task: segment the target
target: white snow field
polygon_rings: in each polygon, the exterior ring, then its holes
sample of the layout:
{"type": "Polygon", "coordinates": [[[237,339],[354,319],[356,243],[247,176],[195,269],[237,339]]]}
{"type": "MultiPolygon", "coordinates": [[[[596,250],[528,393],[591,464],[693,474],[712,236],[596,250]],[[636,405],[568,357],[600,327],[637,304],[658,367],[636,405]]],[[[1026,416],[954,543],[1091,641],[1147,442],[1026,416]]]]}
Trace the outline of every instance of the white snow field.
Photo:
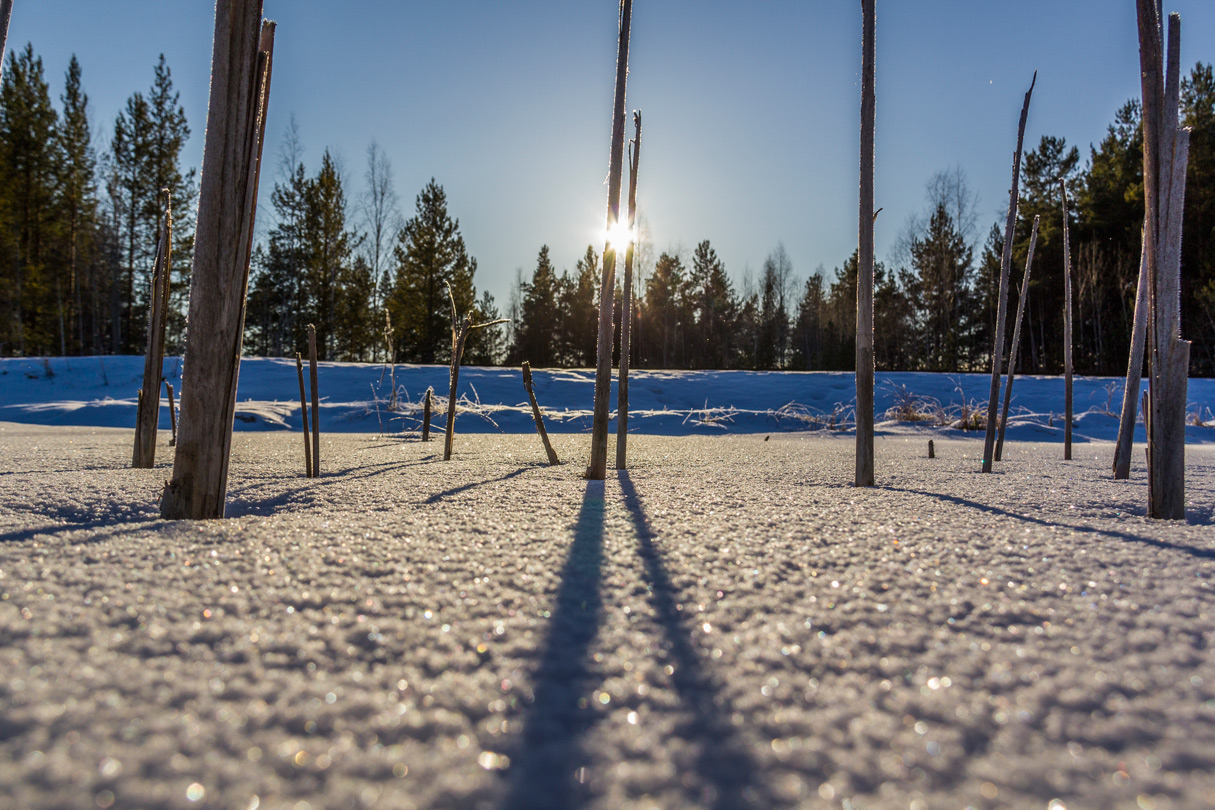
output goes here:
{"type": "MultiPolygon", "coordinates": [[[[1051,377],[1018,380],[1021,414],[992,476],[978,473],[984,436],[928,421],[884,421],[877,440],[877,488],[852,488],[854,444],[848,432],[793,426],[794,414],[839,414],[852,396],[850,375],[640,373],[634,401],[657,414],[630,439],[630,469],[597,483],[581,479],[590,443],[574,407],[590,399],[588,372],[537,374],[562,466],[549,467],[526,412],[517,371],[464,369],[481,396],[459,420],[453,461],[442,462],[442,440],[420,443],[406,412],[380,436],[374,402],[338,392],[376,383],[379,368],[324,366],[320,387],[335,390],[322,415],[321,478],[303,478],[295,369],[277,361],[246,361],[231,465],[226,520],[161,521],[156,502],[173,464],[166,430],[159,438],[156,469],[130,470],[132,430],[133,417],[138,358],[0,361],[0,458],[0,808],[291,808],[487,808],[821,808],[1201,808],[1215,805],[1215,429],[1189,427],[1186,523],[1149,521],[1142,445],[1129,482],[1111,480],[1113,419],[1080,395],[1075,460],[1061,461],[1061,383],[1051,377]]],[[[951,409],[964,402],[943,375],[888,375],[883,410],[900,384],[951,409]]],[[[415,404],[424,385],[445,386],[444,368],[399,367],[415,404]]],[[[1194,411],[1215,403],[1209,381],[1192,381],[1194,411]]],[[[960,376],[967,397],[985,398],[987,378],[960,376]]],[[[1101,398],[1109,381],[1082,381],[1101,398]]]]}

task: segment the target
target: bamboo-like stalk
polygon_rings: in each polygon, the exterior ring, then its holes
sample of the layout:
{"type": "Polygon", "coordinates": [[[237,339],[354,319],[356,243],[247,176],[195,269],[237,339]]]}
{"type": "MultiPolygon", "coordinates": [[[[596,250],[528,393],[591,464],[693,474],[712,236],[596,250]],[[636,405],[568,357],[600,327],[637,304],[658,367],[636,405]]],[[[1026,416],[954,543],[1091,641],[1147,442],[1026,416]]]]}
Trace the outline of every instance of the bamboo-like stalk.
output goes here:
{"type": "Polygon", "coordinates": [[[856,397],[856,448],[855,487],[870,487],[874,485],[874,281],[874,161],[875,139],[875,39],[876,15],[875,0],[862,0],[862,81],[861,104],[859,225],[855,375],[856,397]]]}
{"type": "Polygon", "coordinates": [[[537,430],[540,437],[547,456],[549,465],[556,466],[560,464],[559,458],[551,445],[534,392],[532,375],[529,362],[524,361],[522,365],[522,371],[524,386],[528,396],[537,430]]]}
{"type": "Polygon", "coordinates": [[[306,475],[309,478],[313,477],[309,425],[308,420],[309,418],[302,359],[301,353],[296,352],[298,382],[301,406],[301,425],[302,429],[306,475]]]}
{"type": "Polygon", "coordinates": [[[1072,460],[1073,397],[1072,316],[1073,307],[1068,205],[1065,181],[1060,179],[1063,225],[1064,277],[1065,286],[1064,305],[1064,361],[1065,395],[1064,434],[1064,460],[1072,460]]]}
{"type": "Polygon", "coordinates": [[[165,384],[167,395],[171,429],[171,437],[169,443],[169,447],[175,447],[177,442],[177,414],[174,402],[174,390],[172,384],[166,380],[165,384]]]}
{"type": "Polygon", "coordinates": [[[160,230],[152,278],[142,392],[137,409],[132,466],[136,468],[154,468],[159,415],[159,395],[162,378],[171,266],[172,220],[169,192],[166,188],[164,192],[165,204],[160,230]]]}
{"type": "Polygon", "coordinates": [[[635,252],[635,240],[636,202],[641,132],[641,111],[634,111],[635,136],[630,147],[630,182],[628,200],[628,223],[630,239],[625,255],[624,270],[624,284],[622,301],[617,420],[616,466],[618,470],[627,469],[628,389],[631,346],[631,330],[633,311],[633,268],[635,252]]]}
{"type": "Polygon", "coordinates": [[[1149,516],[1158,519],[1185,520],[1184,494],[1185,416],[1190,343],[1180,338],[1180,254],[1189,131],[1178,127],[1180,68],[1180,16],[1169,15],[1167,55],[1161,35],[1161,6],[1153,0],[1137,0],[1137,10],[1143,103],[1145,223],[1145,257],[1151,283],[1152,306],[1149,318],[1151,341],[1149,388],[1151,412],[1146,415],[1148,436],[1149,516]]]}
{"type": "Polygon", "coordinates": [[[1134,308],[1132,334],[1127,373],[1124,386],[1118,436],[1113,466],[1115,480],[1125,480],[1129,478],[1132,454],[1134,430],[1139,404],[1139,392],[1141,387],[1150,293],[1149,288],[1150,281],[1146,258],[1146,239],[1141,235],[1141,261],[1134,308]]]}
{"type": "Polygon", "coordinates": [[[273,24],[261,25],[262,0],[217,0],[216,6],[211,84],[199,201],[191,289],[181,409],[181,427],[172,476],[161,499],[161,513],[165,518],[217,518],[223,516],[252,240],[270,77],[273,24]]]}
{"type": "Polygon", "coordinates": [[[1005,325],[1007,314],[1007,303],[1013,244],[1019,197],[1019,180],[1024,134],[1032,94],[1036,81],[1036,70],[1030,87],[1025,96],[1019,122],[1016,148],[1013,162],[1009,204],[1004,237],[998,298],[996,331],[992,356],[992,376],[987,415],[985,443],[981,472],[990,473],[993,467],[1001,375],[1001,364],[1005,341],[1005,325]]]}
{"type": "Polygon", "coordinates": [[[314,324],[308,324],[309,362],[309,374],[312,404],[311,415],[311,438],[313,447],[310,477],[319,477],[319,394],[317,356],[316,330],[314,324]]]}
{"type": "Polygon", "coordinates": [[[1032,227],[1027,259],[1010,348],[998,437],[994,457],[997,462],[1001,460],[1013,384],[1015,377],[1017,360],[1019,355],[1020,334],[1026,306],[1033,257],[1035,250],[1039,224],[1039,216],[1035,215],[1032,227]]]}
{"type": "MultiPolygon", "coordinates": [[[[603,254],[597,345],[597,360],[592,429],[591,459],[584,477],[593,480],[604,480],[606,476],[607,446],[613,342],[613,303],[616,248],[609,240],[603,254]]],[[[612,138],[609,166],[606,229],[611,234],[619,220],[626,121],[625,106],[632,0],[620,0],[618,54],[612,120],[612,138]]]]}
{"type": "Polygon", "coordinates": [[[433,388],[428,386],[424,399],[424,405],[423,420],[421,438],[422,442],[430,442],[430,432],[432,412],[433,392],[433,388]]]}
{"type": "Polygon", "coordinates": [[[456,306],[450,284],[447,288],[451,308],[452,326],[452,351],[449,381],[449,392],[447,418],[445,429],[444,462],[451,459],[454,439],[454,427],[456,411],[456,401],[458,378],[464,349],[468,335],[471,331],[509,322],[509,319],[497,319],[493,321],[473,325],[470,313],[465,313],[462,317],[457,314],[456,306]]]}

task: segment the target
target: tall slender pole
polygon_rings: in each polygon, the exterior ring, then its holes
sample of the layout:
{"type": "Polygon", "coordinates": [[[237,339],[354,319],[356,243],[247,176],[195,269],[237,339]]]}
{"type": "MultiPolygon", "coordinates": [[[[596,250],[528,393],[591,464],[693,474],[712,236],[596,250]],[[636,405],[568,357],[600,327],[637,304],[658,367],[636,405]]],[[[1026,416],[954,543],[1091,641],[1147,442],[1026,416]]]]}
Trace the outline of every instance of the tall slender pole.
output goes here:
{"type": "Polygon", "coordinates": [[[308,409],[301,353],[296,352],[297,370],[301,407],[301,421],[306,472],[306,477],[313,478],[311,455],[310,434],[308,420],[308,409]]]}
{"type": "Polygon", "coordinates": [[[136,424],[132,467],[139,468],[154,468],[159,416],[160,392],[162,378],[169,284],[171,268],[172,222],[168,190],[165,190],[165,206],[161,224],[153,272],[150,300],[142,395],[139,402],[136,424]]]}
{"type": "Polygon", "coordinates": [[[181,407],[181,422],[172,478],[160,501],[164,518],[223,518],[251,247],[271,63],[265,44],[273,42],[273,27],[263,31],[261,0],[217,0],[210,94],[196,230],[181,407]]]}
{"type": "Polygon", "coordinates": [[[1064,460],[1071,460],[1072,456],[1073,391],[1072,322],[1072,289],[1068,205],[1065,181],[1060,179],[1063,222],[1064,278],[1065,285],[1064,306],[1064,365],[1065,387],[1064,442],[1064,460]]]}
{"type": "Polygon", "coordinates": [[[1113,466],[1115,479],[1124,480],[1129,478],[1132,455],[1134,428],[1139,407],[1139,394],[1141,387],[1150,293],[1149,288],[1150,280],[1146,255],[1146,239],[1141,235],[1141,261],[1134,308],[1132,334],[1127,373],[1124,386],[1118,436],[1113,466]]]}
{"type": "Polygon", "coordinates": [[[630,239],[625,256],[621,321],[620,360],[618,389],[616,469],[627,469],[627,438],[629,405],[628,398],[628,381],[631,347],[631,326],[633,311],[633,267],[635,252],[635,237],[636,203],[641,131],[641,111],[634,111],[635,136],[631,145],[630,164],[630,182],[628,200],[628,223],[630,239]]]}
{"type": "Polygon", "coordinates": [[[1009,351],[1009,361],[998,437],[994,457],[996,461],[1001,460],[1013,384],[1019,352],[1020,333],[1026,307],[1030,274],[1039,226],[1039,218],[1036,214],[1033,224],[1027,259],[1014,327],[1012,340],[1009,351]]]}
{"type": "MultiPolygon", "coordinates": [[[[608,423],[609,417],[613,328],[613,302],[616,247],[609,240],[605,246],[603,257],[597,342],[597,362],[592,431],[591,460],[584,477],[593,480],[603,480],[606,476],[608,423]]],[[[609,234],[613,233],[619,220],[625,134],[625,103],[632,0],[620,0],[618,55],[612,120],[613,124],[608,179],[608,201],[606,228],[609,234]]]]}
{"type": "Polygon", "coordinates": [[[311,419],[311,438],[313,446],[311,469],[311,477],[319,477],[319,404],[316,329],[314,324],[308,324],[309,364],[310,383],[312,404],[311,419]]]}
{"type": "Polygon", "coordinates": [[[862,0],[862,75],[860,153],[859,235],[858,259],[855,378],[856,394],[856,452],[855,487],[869,487],[874,485],[874,281],[874,162],[875,140],[875,42],[876,13],[875,0],[862,0]]]}
{"type": "Polygon", "coordinates": [[[984,453],[982,461],[982,472],[990,473],[993,466],[1001,374],[1002,355],[1004,350],[1009,280],[1019,196],[1019,177],[1024,135],[1032,92],[1036,81],[1036,70],[1030,87],[1025,96],[1019,122],[1016,148],[1013,162],[1009,204],[1004,239],[997,307],[997,320],[992,359],[992,376],[987,415],[984,453]]]}

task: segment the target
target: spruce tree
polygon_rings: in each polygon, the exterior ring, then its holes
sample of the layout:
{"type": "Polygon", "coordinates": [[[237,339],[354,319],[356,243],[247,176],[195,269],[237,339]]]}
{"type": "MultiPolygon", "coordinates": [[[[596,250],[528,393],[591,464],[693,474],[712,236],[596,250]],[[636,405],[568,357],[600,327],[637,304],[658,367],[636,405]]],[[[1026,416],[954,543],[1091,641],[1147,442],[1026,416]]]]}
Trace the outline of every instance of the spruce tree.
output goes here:
{"type": "Polygon", "coordinates": [[[60,155],[58,186],[58,206],[61,223],[60,259],[68,277],[68,298],[71,314],[66,329],[71,334],[65,342],[77,353],[99,350],[102,324],[100,317],[100,279],[89,272],[97,205],[95,176],[96,160],[91,140],[87,94],[82,89],[80,64],[73,54],[66,75],[64,91],[60,97],[62,106],[62,124],[59,131],[60,155]]]}
{"type": "Polygon", "coordinates": [[[357,243],[357,234],[346,229],[347,218],[346,201],[339,170],[327,149],[318,174],[305,186],[303,245],[306,277],[311,293],[309,297],[309,322],[316,325],[319,360],[356,359],[370,349],[372,338],[370,316],[370,274],[365,262],[357,272],[352,266],[353,251],[357,243]]]}
{"type": "Polygon", "coordinates": [[[552,367],[556,356],[556,344],[554,337],[558,320],[558,278],[549,257],[549,247],[545,245],[540,249],[531,282],[523,284],[518,323],[515,329],[515,345],[511,352],[513,356],[530,363],[535,368],[552,367]]]}

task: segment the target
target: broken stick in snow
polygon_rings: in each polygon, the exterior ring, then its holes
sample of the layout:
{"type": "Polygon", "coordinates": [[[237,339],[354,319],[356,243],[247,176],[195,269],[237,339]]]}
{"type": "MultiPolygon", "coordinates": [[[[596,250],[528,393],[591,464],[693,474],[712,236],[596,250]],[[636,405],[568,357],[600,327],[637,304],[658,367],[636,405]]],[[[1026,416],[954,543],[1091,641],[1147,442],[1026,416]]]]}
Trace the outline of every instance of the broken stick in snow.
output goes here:
{"type": "Polygon", "coordinates": [[[509,319],[497,319],[493,321],[477,324],[472,323],[471,314],[467,313],[462,317],[458,316],[453,294],[449,283],[447,289],[451,307],[452,327],[452,351],[447,419],[445,430],[444,461],[451,459],[454,436],[454,425],[456,409],[456,395],[459,371],[462,360],[462,355],[469,333],[474,330],[509,322],[509,319]]]}
{"type": "Polygon", "coordinates": [[[1000,389],[1002,355],[1004,350],[1008,291],[1015,228],[1019,199],[1019,181],[1023,142],[1029,107],[1036,79],[1036,70],[1030,87],[1025,96],[1019,122],[1016,148],[1014,154],[1010,195],[1004,238],[997,306],[997,318],[992,360],[992,376],[987,415],[984,451],[982,461],[982,472],[990,474],[993,465],[1000,389]]]}
{"type": "Polygon", "coordinates": [[[433,388],[429,386],[425,393],[422,431],[421,438],[422,442],[430,442],[430,433],[432,410],[433,388]]]}
{"type": "Polygon", "coordinates": [[[533,381],[529,362],[524,361],[522,365],[523,382],[528,395],[538,433],[542,441],[550,466],[555,466],[560,464],[558,457],[550,442],[533,389],[533,381]]]}
{"type": "Polygon", "coordinates": [[[1031,267],[1036,244],[1039,224],[1039,216],[1035,215],[1027,259],[1014,327],[1012,340],[1009,351],[1008,366],[998,438],[994,457],[997,462],[1001,460],[1011,396],[1011,392],[1016,370],[1016,365],[1019,354],[1020,333],[1026,307],[1031,267]]]}
{"type": "Polygon", "coordinates": [[[302,359],[301,355],[298,351],[296,355],[297,363],[297,369],[301,407],[301,421],[303,440],[306,477],[313,477],[308,419],[308,413],[307,396],[305,386],[302,359]]]}

